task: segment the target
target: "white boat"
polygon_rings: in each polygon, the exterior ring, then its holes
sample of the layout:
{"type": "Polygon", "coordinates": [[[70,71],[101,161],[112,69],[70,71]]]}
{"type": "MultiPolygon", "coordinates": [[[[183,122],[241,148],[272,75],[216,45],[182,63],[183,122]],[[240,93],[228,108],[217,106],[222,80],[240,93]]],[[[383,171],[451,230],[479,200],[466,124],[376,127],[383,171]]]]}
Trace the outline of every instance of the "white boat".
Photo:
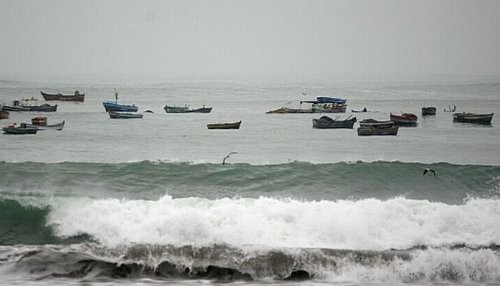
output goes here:
{"type": "Polygon", "coordinates": [[[60,131],[64,128],[65,122],[66,121],[62,121],[62,122],[56,124],[48,125],[44,125],[26,124],[27,129],[28,128],[35,128],[40,131],[45,130],[56,130],[60,131]]]}

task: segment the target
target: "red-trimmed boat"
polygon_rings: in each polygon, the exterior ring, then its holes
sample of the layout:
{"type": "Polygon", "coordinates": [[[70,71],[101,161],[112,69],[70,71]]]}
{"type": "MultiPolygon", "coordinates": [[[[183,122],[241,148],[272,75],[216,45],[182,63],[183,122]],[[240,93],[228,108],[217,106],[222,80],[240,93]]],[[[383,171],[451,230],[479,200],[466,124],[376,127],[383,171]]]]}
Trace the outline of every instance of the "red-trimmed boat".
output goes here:
{"type": "Polygon", "coordinates": [[[395,114],[391,113],[390,114],[390,120],[394,122],[396,125],[403,126],[416,126],[417,124],[418,116],[414,114],[410,113],[395,114]]]}
{"type": "Polygon", "coordinates": [[[43,97],[46,101],[54,100],[65,101],[70,101],[83,102],[85,97],[85,93],[81,93],[77,90],[74,94],[63,94],[59,93],[55,94],[45,93],[41,91],[40,92],[43,97]]]}

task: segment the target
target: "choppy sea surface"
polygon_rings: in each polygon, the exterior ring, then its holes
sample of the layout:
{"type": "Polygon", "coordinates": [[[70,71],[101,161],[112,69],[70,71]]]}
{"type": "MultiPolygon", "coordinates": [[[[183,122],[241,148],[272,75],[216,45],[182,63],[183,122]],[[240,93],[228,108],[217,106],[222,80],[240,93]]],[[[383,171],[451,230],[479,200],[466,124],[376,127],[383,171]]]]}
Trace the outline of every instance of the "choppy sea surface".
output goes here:
{"type": "Polygon", "coordinates": [[[500,284],[500,133],[498,117],[500,108],[500,82],[441,83],[404,82],[321,84],[313,83],[219,81],[172,81],[123,85],[111,84],[81,84],[8,81],[0,82],[0,104],[16,99],[33,97],[43,101],[39,91],[71,93],[76,89],[87,94],[84,103],[50,101],[59,106],[56,113],[12,112],[1,124],[28,122],[35,116],[47,116],[49,125],[65,120],[66,124],[63,131],[40,131],[35,135],[0,135],[0,285],[93,284],[97,285],[210,284],[266,285],[291,283],[305,285],[404,285],[452,284],[467,285],[500,284]],[[397,136],[357,137],[356,129],[322,130],[312,128],[312,120],[322,114],[265,114],[270,110],[284,106],[298,108],[300,100],[311,100],[317,96],[331,96],[347,98],[347,113],[329,116],[388,119],[390,112],[410,112],[419,115],[417,127],[401,127],[397,136]],[[105,112],[101,102],[114,99],[114,87],[119,91],[119,102],[139,105],[139,111],[152,110],[143,119],[111,120],[105,112]],[[496,113],[490,126],[453,123],[451,113],[442,110],[454,105],[461,112],[496,113]],[[163,109],[165,104],[214,107],[210,114],[166,114],[163,109]],[[206,123],[240,121],[240,130],[207,130],[206,123]],[[421,106],[437,106],[437,116],[420,117],[421,106]],[[435,169],[437,176],[422,175],[425,168],[435,169]],[[230,152],[236,152],[221,165],[223,158],[230,152]],[[365,107],[370,111],[365,113],[351,113],[365,107]]]}

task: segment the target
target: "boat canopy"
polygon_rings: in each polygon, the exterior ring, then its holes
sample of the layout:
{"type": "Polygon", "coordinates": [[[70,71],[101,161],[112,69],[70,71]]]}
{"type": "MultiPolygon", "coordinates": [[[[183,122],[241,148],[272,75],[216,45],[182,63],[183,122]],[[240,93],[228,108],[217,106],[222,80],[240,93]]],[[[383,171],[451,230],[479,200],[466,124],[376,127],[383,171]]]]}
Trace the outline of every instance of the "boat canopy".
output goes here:
{"type": "Polygon", "coordinates": [[[317,101],[321,102],[322,103],[333,103],[344,104],[346,103],[346,99],[331,97],[317,97],[317,101]]]}
{"type": "Polygon", "coordinates": [[[302,103],[311,103],[316,104],[327,103],[344,104],[346,103],[346,99],[331,97],[317,97],[316,100],[304,101],[299,102],[302,103]]]}

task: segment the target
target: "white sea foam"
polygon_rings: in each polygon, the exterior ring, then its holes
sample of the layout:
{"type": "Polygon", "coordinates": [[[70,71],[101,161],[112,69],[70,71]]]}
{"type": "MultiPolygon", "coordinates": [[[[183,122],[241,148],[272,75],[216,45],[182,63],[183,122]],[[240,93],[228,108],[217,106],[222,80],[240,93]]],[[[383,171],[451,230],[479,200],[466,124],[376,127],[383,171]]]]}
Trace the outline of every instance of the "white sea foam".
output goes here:
{"type": "Polygon", "coordinates": [[[437,246],[463,244],[473,247],[500,244],[500,200],[472,199],[462,205],[455,205],[397,198],[386,201],[371,199],[356,201],[319,201],[307,202],[266,198],[251,199],[245,198],[212,200],[197,198],[174,198],[166,195],[156,201],[105,199],[65,199],[53,203],[47,222],[53,226],[57,235],[72,236],[86,233],[107,246],[141,243],[183,245],[206,245],[214,243],[226,243],[232,245],[259,245],[273,247],[304,247],[383,250],[394,248],[405,249],[418,245],[437,246]]]}
{"type": "Polygon", "coordinates": [[[364,265],[357,263],[351,263],[339,264],[334,272],[326,271],[324,279],[330,281],[346,281],[389,283],[398,282],[424,282],[445,281],[468,282],[498,282],[500,279],[500,257],[494,251],[487,249],[473,251],[466,249],[459,250],[439,249],[431,249],[423,251],[417,251],[412,254],[412,259],[408,260],[396,259],[388,263],[377,263],[368,265],[364,265]]]}

